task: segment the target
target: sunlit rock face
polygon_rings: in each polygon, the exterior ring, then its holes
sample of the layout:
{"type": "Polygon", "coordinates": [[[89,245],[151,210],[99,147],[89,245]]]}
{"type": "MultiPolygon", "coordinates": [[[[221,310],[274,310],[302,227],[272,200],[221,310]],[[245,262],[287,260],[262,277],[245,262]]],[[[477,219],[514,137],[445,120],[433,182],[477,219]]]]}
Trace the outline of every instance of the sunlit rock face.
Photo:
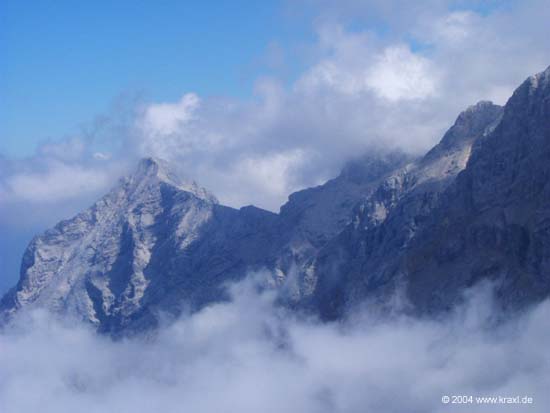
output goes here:
{"type": "Polygon", "coordinates": [[[108,194],[87,210],[73,218],[62,222],[32,241],[24,255],[21,270],[21,278],[15,290],[4,297],[2,305],[5,315],[27,306],[39,306],[89,321],[103,331],[113,332],[136,325],[155,325],[160,311],[168,315],[179,313],[184,306],[191,308],[200,306],[209,301],[222,299],[223,292],[219,287],[223,281],[255,264],[255,258],[250,252],[255,251],[263,257],[271,245],[259,237],[251,244],[250,235],[265,234],[263,227],[269,226],[276,215],[251,207],[239,211],[220,206],[215,197],[194,183],[181,180],[159,159],[143,159],[135,173],[124,179],[108,194]]]}
{"type": "Polygon", "coordinates": [[[549,205],[550,155],[550,69],[522,83],[504,108],[485,101],[464,110],[434,149],[418,159],[401,153],[374,152],[348,163],[339,176],[320,186],[293,193],[278,215],[252,206],[236,209],[220,205],[214,196],[196,184],[180,178],[163,160],[148,158],[141,161],[133,174],[121,180],[113,190],[87,210],[33,239],[24,255],[19,284],[2,299],[0,311],[5,320],[22,308],[41,307],[94,324],[99,331],[115,335],[147,330],[172,317],[227,299],[226,284],[262,272],[266,286],[277,290],[281,304],[313,312],[326,319],[336,319],[366,300],[376,301],[381,309],[398,295],[405,306],[422,313],[445,311],[456,303],[464,289],[486,279],[497,283],[502,305],[513,308],[524,306],[549,295],[550,209],[549,205]]]}
{"type": "Polygon", "coordinates": [[[194,184],[183,182],[169,172],[160,160],[144,159],[132,176],[125,178],[108,194],[87,210],[73,218],[62,222],[32,241],[24,255],[21,270],[21,279],[16,290],[3,300],[11,303],[10,311],[30,305],[43,306],[83,318],[99,326],[115,325],[123,326],[128,318],[141,309],[150,289],[151,279],[147,274],[156,251],[168,237],[180,251],[185,251],[197,236],[202,226],[211,219],[216,201],[214,197],[194,184]]]}

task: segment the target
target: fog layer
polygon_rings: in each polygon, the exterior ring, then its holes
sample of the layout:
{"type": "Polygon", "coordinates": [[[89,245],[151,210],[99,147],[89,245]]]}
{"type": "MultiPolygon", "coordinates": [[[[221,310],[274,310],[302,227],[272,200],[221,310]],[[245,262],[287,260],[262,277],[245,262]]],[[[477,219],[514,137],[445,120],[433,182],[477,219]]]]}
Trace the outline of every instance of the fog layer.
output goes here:
{"type": "Polygon", "coordinates": [[[233,302],[217,304],[165,326],[153,337],[128,339],[115,342],[106,337],[97,336],[88,328],[38,312],[23,315],[0,335],[0,411],[12,413],[27,412],[299,412],[442,412],[457,411],[480,412],[545,412],[550,404],[549,303],[545,302],[528,312],[503,323],[495,321],[490,291],[482,288],[470,293],[466,303],[450,315],[437,321],[416,319],[396,314],[383,319],[372,317],[368,310],[338,324],[325,324],[298,318],[274,306],[271,293],[259,293],[250,282],[232,287],[233,302]],[[480,404],[475,401],[476,396],[533,397],[533,404],[480,404]],[[444,395],[471,395],[475,400],[467,405],[443,404],[441,400],[444,395]]]}

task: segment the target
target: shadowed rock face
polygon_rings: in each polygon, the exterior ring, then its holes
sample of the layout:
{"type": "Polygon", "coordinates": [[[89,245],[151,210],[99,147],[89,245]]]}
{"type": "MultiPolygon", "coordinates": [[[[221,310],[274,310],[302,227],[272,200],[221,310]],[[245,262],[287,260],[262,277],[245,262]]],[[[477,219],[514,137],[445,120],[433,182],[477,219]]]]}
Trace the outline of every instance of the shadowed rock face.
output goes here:
{"type": "Polygon", "coordinates": [[[480,102],[460,114],[455,123],[446,133],[440,142],[423,157],[388,175],[365,202],[357,206],[354,222],[346,228],[320,251],[317,260],[317,273],[318,283],[309,304],[319,311],[324,318],[331,319],[340,317],[348,307],[375,293],[384,302],[389,294],[393,294],[403,276],[398,267],[400,257],[439,203],[441,194],[453,183],[457,176],[466,166],[474,144],[492,131],[501,119],[503,108],[488,102],[480,102]]]}
{"type": "Polygon", "coordinates": [[[493,132],[479,142],[465,170],[445,193],[440,206],[431,216],[408,250],[402,263],[402,268],[408,280],[410,298],[417,307],[424,310],[432,310],[452,304],[458,291],[485,278],[496,280],[502,305],[513,308],[524,306],[547,296],[550,291],[550,69],[529,78],[518,88],[505,106],[502,120],[493,132]],[[433,289],[427,294],[427,288],[433,289]]]}
{"type": "Polygon", "coordinates": [[[148,158],[141,161],[136,171],[90,208],[32,240],[23,258],[20,282],[0,303],[1,316],[8,318],[21,308],[43,307],[93,323],[99,331],[115,335],[146,330],[157,325],[162,317],[178,316],[182,311],[195,311],[212,302],[226,299],[225,285],[258,270],[269,269],[269,284],[279,289],[282,303],[312,310],[329,320],[340,317],[350,308],[368,298],[375,298],[382,307],[396,291],[403,289],[408,302],[419,312],[441,312],[452,306],[465,288],[485,279],[498,281],[502,304],[512,307],[523,306],[547,296],[550,290],[550,214],[548,181],[550,177],[550,69],[521,84],[504,108],[483,101],[463,112],[438,144],[422,158],[414,159],[399,153],[368,155],[349,164],[338,177],[323,185],[292,194],[278,215],[252,206],[236,209],[220,205],[214,196],[193,182],[182,181],[162,160],[148,158]]]}
{"type": "MultiPolygon", "coordinates": [[[[518,88],[503,110],[486,103],[479,104],[463,113],[438,146],[428,153],[420,163],[423,169],[442,153],[453,153],[458,142],[474,141],[466,168],[451,179],[445,178],[432,185],[427,181],[407,192],[382,224],[372,228],[360,214],[358,227],[348,227],[323,253],[314,304],[327,319],[338,317],[348,308],[369,297],[384,301],[402,286],[410,303],[416,311],[427,313],[447,310],[459,300],[464,289],[484,280],[495,280],[501,304],[510,308],[522,307],[548,296],[550,289],[549,173],[550,163],[550,95],[549,79],[550,69],[541,74],[531,77],[518,88]],[[461,135],[475,138],[462,140],[461,135]]],[[[415,177],[412,182],[422,182],[415,177]]]]}
{"type": "Polygon", "coordinates": [[[320,250],[352,222],[357,205],[371,198],[377,189],[390,175],[401,169],[411,161],[411,157],[399,152],[372,153],[350,162],[337,177],[320,186],[290,194],[289,201],[281,208],[280,217],[285,226],[287,237],[284,244],[277,255],[277,271],[284,275],[285,297],[281,297],[295,304],[306,299],[311,295],[316,284],[316,258],[320,250]]]}

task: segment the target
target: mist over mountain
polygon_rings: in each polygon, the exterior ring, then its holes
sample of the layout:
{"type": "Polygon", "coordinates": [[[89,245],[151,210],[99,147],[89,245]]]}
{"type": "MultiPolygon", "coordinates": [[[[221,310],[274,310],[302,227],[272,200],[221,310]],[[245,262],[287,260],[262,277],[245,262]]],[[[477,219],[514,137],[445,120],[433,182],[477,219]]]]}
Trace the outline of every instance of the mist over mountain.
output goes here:
{"type": "Polygon", "coordinates": [[[550,13],[549,0],[341,0],[40,2],[0,1],[0,413],[550,413],[550,13]]]}
{"type": "Polygon", "coordinates": [[[305,413],[332,412],[379,412],[400,413],[404,411],[445,413],[466,411],[478,413],[546,412],[549,403],[550,359],[548,352],[550,304],[547,300],[526,313],[503,322],[495,319],[495,309],[491,285],[486,285],[466,292],[465,300],[450,313],[436,320],[410,317],[395,311],[381,316],[372,311],[356,312],[354,317],[343,323],[321,323],[302,318],[274,303],[272,291],[259,292],[254,276],[230,287],[230,301],[214,304],[159,328],[155,336],[113,341],[80,323],[57,319],[42,311],[18,314],[19,319],[0,335],[0,410],[8,412],[111,412],[128,413],[157,411],[230,412],[240,413],[292,411],[305,413]],[[531,404],[444,404],[442,396],[469,395],[473,397],[531,397],[531,404]]]}
{"type": "Polygon", "coordinates": [[[238,209],[222,205],[214,195],[195,182],[182,178],[171,163],[152,157],[142,159],[133,172],[89,208],[32,239],[24,255],[19,283],[0,301],[0,410],[9,412],[46,411],[200,411],[401,412],[448,412],[467,407],[472,412],[547,411],[550,362],[547,354],[550,281],[550,207],[550,68],[522,82],[504,107],[483,100],[463,111],[435,147],[419,158],[393,150],[376,150],[350,161],[338,176],[321,185],[293,193],[277,214],[251,205],[238,209]],[[444,396],[476,396],[468,405],[447,405],[444,396]],[[487,396],[532,401],[527,404],[484,401],[487,396]]]}
{"type": "Polygon", "coordinates": [[[458,302],[464,290],[483,281],[496,281],[499,301],[506,308],[519,309],[539,302],[548,296],[550,284],[546,276],[548,235],[546,229],[548,179],[550,69],[526,79],[504,107],[483,101],[465,110],[434,148],[418,160],[397,152],[368,154],[349,163],[338,177],[322,185],[292,194],[278,215],[252,206],[237,209],[222,206],[210,192],[177,176],[165,161],[148,157],[140,162],[134,174],[122,180],[112,191],[83,213],[64,221],[33,240],[24,255],[19,284],[2,299],[2,313],[5,320],[21,309],[42,308],[89,322],[100,331],[116,335],[140,332],[157,326],[162,318],[176,318],[184,312],[200,310],[209,304],[226,300],[226,284],[244,279],[251,272],[266,271],[265,287],[276,289],[281,304],[328,319],[339,319],[367,299],[377,299],[382,307],[400,293],[406,307],[420,315],[448,311],[458,302]]]}

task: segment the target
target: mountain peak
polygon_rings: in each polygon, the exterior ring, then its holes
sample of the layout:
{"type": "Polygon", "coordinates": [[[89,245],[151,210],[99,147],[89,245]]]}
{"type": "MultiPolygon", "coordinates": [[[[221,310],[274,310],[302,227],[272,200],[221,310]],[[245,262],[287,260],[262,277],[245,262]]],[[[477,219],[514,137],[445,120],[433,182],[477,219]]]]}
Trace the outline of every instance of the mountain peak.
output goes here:
{"type": "Polygon", "coordinates": [[[489,101],[480,101],[460,113],[452,127],[447,131],[439,143],[426,154],[424,160],[431,160],[440,157],[444,154],[455,151],[469,150],[472,143],[477,139],[493,129],[500,120],[503,112],[503,107],[495,104],[489,101]]]}
{"type": "Polygon", "coordinates": [[[492,121],[497,119],[500,115],[502,113],[503,107],[495,104],[490,101],[482,100],[475,104],[468,107],[467,109],[460,113],[455,122],[454,127],[463,125],[471,129],[478,129],[482,125],[487,126],[487,120],[492,121]]]}
{"type": "Polygon", "coordinates": [[[542,87],[544,88],[549,86],[550,84],[550,66],[541,72],[531,76],[527,79],[530,85],[530,89],[533,90],[540,88],[538,87],[542,87]]]}
{"type": "Polygon", "coordinates": [[[162,159],[154,157],[145,157],[140,160],[137,167],[136,171],[134,175],[136,177],[142,178],[151,177],[157,178],[168,183],[176,184],[180,182],[181,180],[176,173],[174,173],[168,162],[162,159]]]}
{"type": "Polygon", "coordinates": [[[155,157],[150,156],[148,157],[141,158],[138,164],[138,171],[146,172],[158,169],[162,163],[166,163],[166,161],[160,159],[155,157]]]}
{"type": "Polygon", "coordinates": [[[169,185],[183,191],[191,193],[199,198],[215,203],[218,202],[215,196],[204,188],[200,186],[194,181],[189,181],[182,178],[166,160],[151,156],[143,158],[139,161],[136,171],[130,176],[130,180],[138,184],[146,180],[148,181],[153,180],[169,185]]]}
{"type": "Polygon", "coordinates": [[[495,104],[491,101],[487,100],[481,100],[475,104],[470,106],[459,115],[459,119],[462,116],[466,116],[469,114],[473,114],[494,109],[495,107],[499,107],[501,106],[495,104]]]}

